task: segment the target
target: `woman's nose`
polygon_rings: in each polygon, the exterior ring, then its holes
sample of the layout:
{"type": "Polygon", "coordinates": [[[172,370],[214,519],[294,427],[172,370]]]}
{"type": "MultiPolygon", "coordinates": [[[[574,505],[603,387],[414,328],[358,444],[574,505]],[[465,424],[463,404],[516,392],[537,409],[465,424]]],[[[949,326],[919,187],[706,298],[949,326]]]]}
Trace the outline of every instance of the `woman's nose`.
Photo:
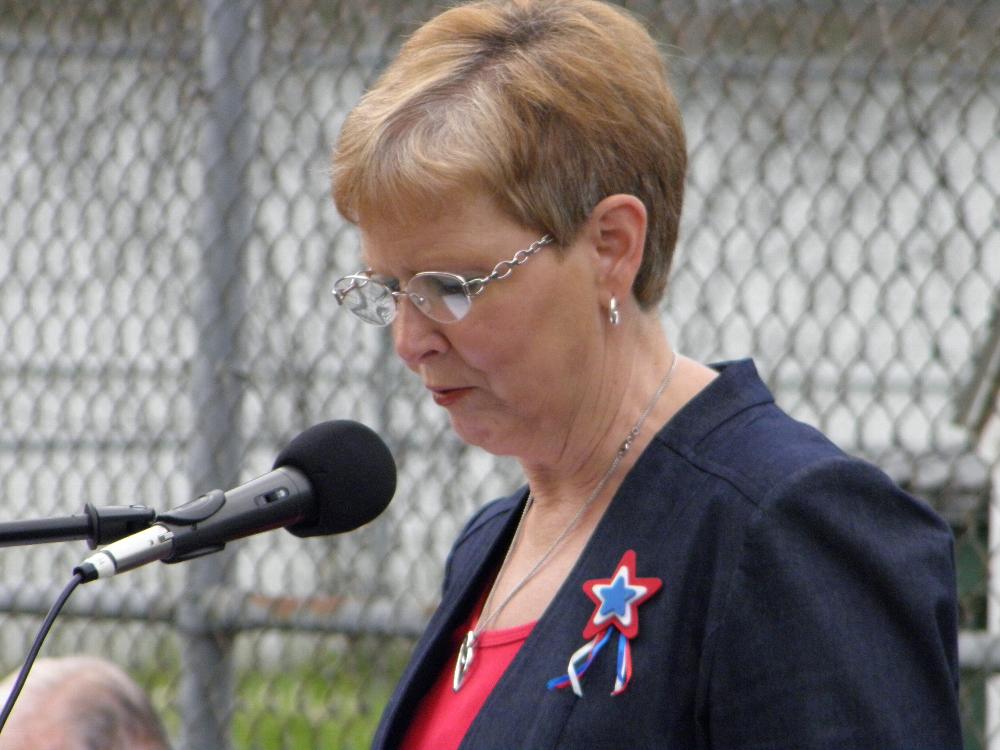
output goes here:
{"type": "Polygon", "coordinates": [[[397,297],[397,313],[392,325],[394,345],[398,355],[410,369],[416,369],[427,357],[446,351],[448,344],[440,329],[442,325],[432,320],[422,313],[407,296],[397,297]]]}

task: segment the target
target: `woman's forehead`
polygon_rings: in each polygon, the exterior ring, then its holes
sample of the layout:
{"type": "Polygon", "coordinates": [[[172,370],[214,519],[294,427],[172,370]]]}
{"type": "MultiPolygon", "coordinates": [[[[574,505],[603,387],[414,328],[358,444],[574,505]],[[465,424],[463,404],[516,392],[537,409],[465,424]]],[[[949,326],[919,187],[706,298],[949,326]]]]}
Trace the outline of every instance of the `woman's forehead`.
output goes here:
{"type": "Polygon", "coordinates": [[[377,269],[377,265],[399,266],[401,271],[446,270],[441,264],[498,262],[504,254],[512,254],[520,247],[519,242],[532,241],[534,231],[521,226],[501,211],[495,202],[484,196],[470,196],[456,199],[448,208],[367,222],[360,225],[362,256],[368,265],[377,269]]]}
{"type": "Polygon", "coordinates": [[[457,273],[488,270],[507,255],[512,255],[519,247],[508,247],[485,241],[485,237],[471,237],[449,236],[424,239],[418,236],[409,236],[384,243],[376,242],[362,242],[362,260],[364,266],[384,275],[405,279],[423,271],[443,271],[457,273]]]}

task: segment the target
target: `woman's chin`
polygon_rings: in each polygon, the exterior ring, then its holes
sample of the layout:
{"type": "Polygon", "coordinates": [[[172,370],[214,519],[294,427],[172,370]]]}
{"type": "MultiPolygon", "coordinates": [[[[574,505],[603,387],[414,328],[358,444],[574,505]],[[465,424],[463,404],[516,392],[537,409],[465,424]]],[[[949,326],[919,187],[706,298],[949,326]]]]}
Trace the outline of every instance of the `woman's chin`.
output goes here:
{"type": "Polygon", "coordinates": [[[486,431],[479,427],[469,424],[467,420],[452,413],[450,413],[451,426],[456,435],[467,445],[479,447],[489,451],[489,431],[486,431]]]}
{"type": "Polygon", "coordinates": [[[452,428],[456,434],[465,444],[480,448],[494,455],[502,456],[515,455],[516,451],[509,438],[505,439],[501,432],[483,424],[483,420],[471,419],[463,415],[453,412],[449,412],[452,428]]]}

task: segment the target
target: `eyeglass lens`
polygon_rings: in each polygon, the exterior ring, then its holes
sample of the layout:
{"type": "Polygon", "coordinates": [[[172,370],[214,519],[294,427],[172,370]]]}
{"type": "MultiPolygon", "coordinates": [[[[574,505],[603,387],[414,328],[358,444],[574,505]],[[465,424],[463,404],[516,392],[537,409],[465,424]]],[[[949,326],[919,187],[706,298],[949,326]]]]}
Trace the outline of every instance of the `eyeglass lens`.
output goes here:
{"type": "MultiPolygon", "coordinates": [[[[433,320],[444,323],[456,322],[466,316],[471,306],[471,301],[467,294],[463,279],[459,276],[442,272],[426,272],[415,275],[409,282],[404,293],[421,312],[433,320]]],[[[392,322],[396,313],[396,293],[385,283],[377,279],[354,275],[339,280],[335,288],[348,310],[365,322],[383,326],[392,322]]]]}
{"type": "Polygon", "coordinates": [[[349,311],[367,323],[378,325],[389,325],[395,314],[395,302],[391,290],[385,284],[360,276],[350,276],[339,280],[335,288],[342,296],[342,302],[349,311]]]}
{"type": "Polygon", "coordinates": [[[458,276],[441,272],[424,272],[414,276],[407,286],[406,291],[413,302],[424,314],[436,321],[445,323],[457,321],[465,317],[471,306],[471,301],[466,292],[463,280],[458,276]]]}

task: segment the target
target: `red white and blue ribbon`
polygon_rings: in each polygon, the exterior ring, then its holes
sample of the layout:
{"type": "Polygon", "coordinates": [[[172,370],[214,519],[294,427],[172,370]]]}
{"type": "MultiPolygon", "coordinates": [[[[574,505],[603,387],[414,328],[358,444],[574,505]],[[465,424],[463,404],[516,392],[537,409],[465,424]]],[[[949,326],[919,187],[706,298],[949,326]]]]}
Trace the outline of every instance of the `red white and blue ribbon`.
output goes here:
{"type": "Polygon", "coordinates": [[[591,579],[584,583],[583,590],[597,606],[583,631],[583,637],[589,640],[570,657],[565,675],[549,680],[547,689],[554,690],[571,686],[577,697],[583,695],[580,679],[617,630],[618,638],[615,683],[612,695],[620,695],[626,690],[632,676],[631,639],[638,636],[638,607],[663,586],[660,578],[639,578],[636,574],[636,553],[628,549],[619,562],[613,575],[606,579],[591,579]]]}
{"type": "Polygon", "coordinates": [[[630,644],[630,640],[622,634],[619,634],[618,652],[615,687],[612,693],[613,696],[621,695],[627,687],[632,675],[632,664],[630,644]]]}

